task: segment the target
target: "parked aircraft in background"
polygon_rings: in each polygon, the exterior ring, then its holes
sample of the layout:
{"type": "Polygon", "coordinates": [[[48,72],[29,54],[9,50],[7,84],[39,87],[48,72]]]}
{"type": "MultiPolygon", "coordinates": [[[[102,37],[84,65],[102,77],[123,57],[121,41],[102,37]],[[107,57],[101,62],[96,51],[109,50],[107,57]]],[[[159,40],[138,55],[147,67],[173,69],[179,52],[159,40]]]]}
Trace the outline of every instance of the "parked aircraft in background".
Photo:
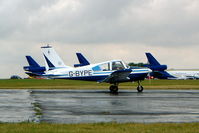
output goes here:
{"type": "Polygon", "coordinates": [[[62,68],[68,68],[63,61],[56,52],[51,46],[47,45],[48,46],[41,47],[42,52],[44,57],[46,69],[49,70],[50,70],[57,69],[55,70],[62,68]]]}
{"type": "Polygon", "coordinates": [[[80,64],[74,64],[74,67],[79,67],[83,66],[90,65],[89,61],[80,53],[76,53],[78,60],[80,64]]]}
{"type": "Polygon", "coordinates": [[[30,76],[33,74],[31,73],[43,74],[45,74],[43,73],[47,70],[46,69],[44,66],[40,66],[31,56],[26,56],[27,61],[29,65],[30,66],[24,66],[23,70],[24,69],[26,72],[24,72],[30,76]]]}
{"type": "Polygon", "coordinates": [[[176,79],[199,79],[199,71],[185,70],[169,70],[168,72],[176,77],[178,78],[176,79]]]}
{"type": "Polygon", "coordinates": [[[146,54],[148,61],[149,65],[145,66],[151,69],[152,71],[152,73],[150,73],[150,77],[151,76],[155,78],[162,79],[177,78],[175,77],[174,76],[169,74],[166,70],[167,70],[167,65],[162,65],[153,57],[151,53],[146,53],[146,54]]]}
{"type": "MultiPolygon", "coordinates": [[[[80,67],[74,67],[66,66],[51,46],[45,46],[47,47],[42,47],[42,49],[46,63],[47,67],[45,68],[48,68],[44,73],[40,74],[32,72],[31,74],[35,76],[40,76],[45,77],[51,79],[62,79],[81,80],[92,81],[96,81],[100,83],[103,82],[112,84],[109,89],[112,93],[118,92],[118,87],[119,83],[126,82],[132,82],[136,81],[138,84],[137,88],[138,92],[142,92],[144,88],[141,86],[140,81],[144,80],[151,71],[151,70],[147,68],[135,69],[128,69],[126,65],[120,60],[113,60],[95,64],[91,64],[87,60],[87,64],[89,63],[89,65],[82,66],[80,67]]],[[[81,60],[80,63],[81,65],[81,60]]]]}
{"type": "MultiPolygon", "coordinates": [[[[46,64],[45,66],[41,66],[30,56],[26,56],[27,61],[29,65],[30,66],[24,66],[24,68],[23,69],[27,72],[24,72],[30,76],[30,77],[35,78],[44,78],[46,77],[39,76],[35,76],[35,73],[42,74],[47,70],[50,70],[62,68],[66,67],[66,66],[63,61],[56,52],[51,46],[44,46],[46,47],[41,47],[44,58],[45,64],[46,64]]],[[[75,64],[74,67],[79,67],[83,66],[90,65],[90,64],[84,56],[80,53],[76,53],[77,56],[80,63],[81,64],[75,64]]]]}
{"type": "Polygon", "coordinates": [[[45,66],[41,66],[30,56],[26,56],[27,61],[29,65],[30,66],[24,66],[24,70],[27,72],[24,72],[32,78],[47,78],[46,76],[42,76],[46,71],[55,69],[64,68],[66,67],[64,63],[61,58],[57,55],[56,51],[51,47],[49,46],[44,46],[46,47],[41,47],[43,54],[43,55],[45,59],[45,64],[46,64],[45,66]]]}
{"type": "Polygon", "coordinates": [[[162,65],[153,57],[151,53],[146,53],[146,54],[148,61],[149,65],[146,66],[152,70],[152,73],[149,75],[155,77],[153,78],[164,79],[199,79],[199,71],[179,71],[175,70],[171,71],[166,71],[167,69],[167,65],[162,65]]]}

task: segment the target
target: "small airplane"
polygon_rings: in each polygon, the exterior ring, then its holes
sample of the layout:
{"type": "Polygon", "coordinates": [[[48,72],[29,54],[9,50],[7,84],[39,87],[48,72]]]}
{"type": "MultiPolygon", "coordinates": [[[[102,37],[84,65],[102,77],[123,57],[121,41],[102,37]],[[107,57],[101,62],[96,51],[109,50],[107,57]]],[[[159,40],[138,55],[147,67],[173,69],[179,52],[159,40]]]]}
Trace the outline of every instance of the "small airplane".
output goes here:
{"type": "MultiPolygon", "coordinates": [[[[42,51],[43,51],[43,55],[45,59],[45,61],[47,68],[44,66],[40,66],[31,56],[27,55],[26,58],[29,65],[30,66],[25,66],[23,67],[24,71],[26,71],[25,73],[34,78],[39,78],[37,77],[42,78],[38,76],[34,77],[34,75],[36,73],[40,74],[44,74],[44,72],[48,69],[52,70],[53,69],[57,69],[61,67],[62,68],[66,66],[65,65],[62,60],[58,55],[55,50],[51,47],[41,47],[42,51]],[[61,63],[58,63],[59,65],[57,65],[57,60],[56,59],[60,60],[61,63]],[[64,64],[61,66],[60,67],[60,64],[64,64]],[[53,57],[51,56],[52,54],[53,56],[53,57]],[[33,74],[31,73],[35,73],[33,74]]],[[[75,64],[74,67],[79,67],[83,66],[90,65],[90,64],[86,59],[81,53],[76,53],[77,56],[80,63],[81,64],[75,64]]]]}
{"type": "Polygon", "coordinates": [[[164,70],[167,70],[167,65],[162,65],[155,59],[151,53],[145,53],[148,60],[149,65],[146,65],[146,67],[150,68],[152,71],[152,73],[150,73],[150,77],[151,76],[155,78],[162,79],[177,78],[171,75],[166,71],[164,70]]]}
{"type": "Polygon", "coordinates": [[[152,71],[152,73],[150,73],[150,76],[153,76],[154,78],[163,79],[199,79],[199,71],[175,71],[177,70],[170,71],[166,71],[167,69],[167,65],[162,65],[155,59],[151,53],[146,53],[146,54],[148,61],[149,65],[145,66],[151,69],[152,71]]]}
{"type": "MultiPolygon", "coordinates": [[[[32,73],[32,75],[45,77],[51,79],[62,79],[81,80],[92,81],[96,81],[99,83],[105,82],[106,83],[110,83],[111,85],[109,88],[111,93],[117,93],[119,84],[123,82],[136,82],[138,83],[137,90],[138,92],[142,92],[144,89],[142,85],[141,86],[141,81],[144,80],[151,71],[149,68],[145,68],[131,69],[128,68],[123,61],[119,60],[113,60],[94,64],[90,64],[87,60],[87,65],[82,66],[78,67],[74,67],[66,66],[51,46],[44,46],[46,47],[41,47],[43,52],[45,61],[47,66],[46,68],[47,68],[44,74],[32,73]]],[[[81,60],[80,63],[81,65],[81,60]]]]}
{"type": "Polygon", "coordinates": [[[47,48],[48,51],[46,51],[45,47],[41,47],[41,48],[43,51],[43,57],[44,55],[46,65],[44,66],[40,66],[31,56],[27,55],[26,58],[29,65],[30,66],[24,66],[23,68],[26,74],[33,78],[47,78],[42,76],[47,70],[51,70],[60,68],[64,68],[65,66],[65,65],[61,59],[57,54],[56,51],[55,52],[53,48],[47,46],[48,50],[47,48]],[[56,55],[58,56],[50,56],[52,55],[56,55]],[[51,63],[51,61],[52,59],[53,63],[51,63]],[[47,55],[48,57],[48,58],[46,57],[47,55]]]}

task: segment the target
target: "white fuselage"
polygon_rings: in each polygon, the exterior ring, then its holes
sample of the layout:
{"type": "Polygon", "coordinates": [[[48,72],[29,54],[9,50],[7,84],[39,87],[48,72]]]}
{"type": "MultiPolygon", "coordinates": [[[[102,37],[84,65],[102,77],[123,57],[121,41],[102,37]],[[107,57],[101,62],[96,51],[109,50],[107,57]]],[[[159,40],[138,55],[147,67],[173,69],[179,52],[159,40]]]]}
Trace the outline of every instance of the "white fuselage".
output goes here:
{"type": "MultiPolygon", "coordinates": [[[[100,79],[100,77],[104,77],[108,76],[119,69],[127,69],[127,67],[122,61],[118,60],[111,60],[113,61],[109,61],[95,64],[91,64],[91,65],[74,68],[73,67],[63,68],[46,71],[45,75],[49,77],[50,78],[70,78],[68,79],[78,78],[91,77],[88,79],[93,80],[97,79],[96,80],[100,79]],[[123,68],[114,68],[113,62],[119,63],[117,65],[121,66],[123,68]],[[122,64],[119,64],[120,63],[122,64]],[[92,79],[93,78],[95,79],[92,79]]],[[[150,72],[151,72],[151,70],[147,68],[142,68],[144,69],[132,69],[132,73],[131,71],[130,75],[135,75],[146,74],[150,72]]]]}
{"type": "Polygon", "coordinates": [[[170,75],[174,76],[178,79],[198,79],[199,77],[199,71],[194,71],[186,70],[188,71],[183,71],[177,70],[179,71],[173,70],[171,71],[167,71],[170,75]]]}

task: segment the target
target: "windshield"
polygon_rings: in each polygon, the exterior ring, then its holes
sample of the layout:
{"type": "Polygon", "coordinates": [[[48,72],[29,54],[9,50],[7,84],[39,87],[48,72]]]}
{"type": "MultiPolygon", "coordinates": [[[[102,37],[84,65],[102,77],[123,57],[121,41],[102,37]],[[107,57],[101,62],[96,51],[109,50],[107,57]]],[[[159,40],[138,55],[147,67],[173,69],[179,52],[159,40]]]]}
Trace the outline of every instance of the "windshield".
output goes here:
{"type": "Polygon", "coordinates": [[[117,62],[112,62],[112,70],[118,70],[125,69],[125,68],[122,62],[120,61],[115,61],[117,62]]]}

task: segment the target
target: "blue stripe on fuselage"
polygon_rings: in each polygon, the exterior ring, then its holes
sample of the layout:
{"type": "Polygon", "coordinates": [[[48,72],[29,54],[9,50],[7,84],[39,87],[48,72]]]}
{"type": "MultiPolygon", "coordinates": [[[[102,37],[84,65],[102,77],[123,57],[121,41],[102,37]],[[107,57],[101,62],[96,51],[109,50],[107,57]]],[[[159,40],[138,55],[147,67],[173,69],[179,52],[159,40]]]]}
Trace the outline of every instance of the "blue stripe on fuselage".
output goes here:
{"type": "Polygon", "coordinates": [[[143,80],[147,77],[148,73],[134,73],[132,74],[131,74],[128,76],[132,82],[133,81],[143,80]]]}
{"type": "MultiPolygon", "coordinates": [[[[78,80],[93,81],[98,81],[103,80],[109,76],[110,75],[98,75],[94,76],[87,76],[73,77],[63,77],[59,76],[55,78],[57,79],[65,79],[78,80]]],[[[133,73],[135,74],[130,74],[128,77],[130,78],[129,81],[133,81],[144,80],[146,78],[147,74],[148,73],[133,73]]]]}
{"type": "Polygon", "coordinates": [[[106,75],[102,75],[100,76],[90,76],[76,77],[58,77],[55,79],[65,79],[78,80],[91,81],[99,81],[104,79],[109,75],[104,76],[106,75]]]}

